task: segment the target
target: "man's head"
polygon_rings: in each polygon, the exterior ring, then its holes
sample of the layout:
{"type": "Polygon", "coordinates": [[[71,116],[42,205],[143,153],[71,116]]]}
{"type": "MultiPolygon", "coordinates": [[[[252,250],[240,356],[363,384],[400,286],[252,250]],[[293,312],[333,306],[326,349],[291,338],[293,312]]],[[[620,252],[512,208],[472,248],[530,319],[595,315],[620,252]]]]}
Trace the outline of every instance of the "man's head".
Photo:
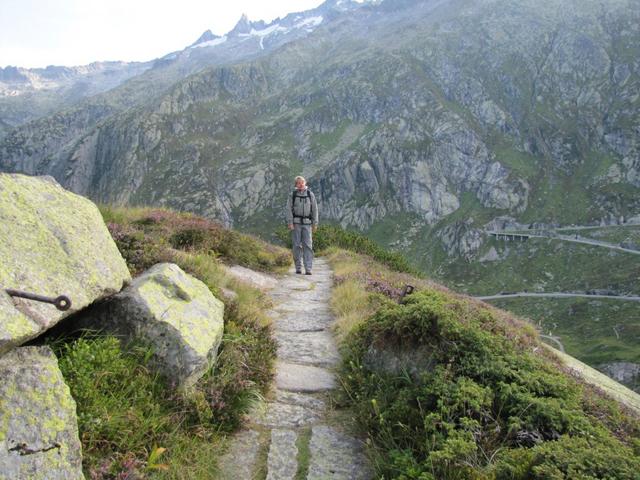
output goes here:
{"type": "Polygon", "coordinates": [[[295,179],[295,186],[297,190],[301,191],[305,189],[306,187],[306,180],[301,176],[297,176],[295,179]]]}

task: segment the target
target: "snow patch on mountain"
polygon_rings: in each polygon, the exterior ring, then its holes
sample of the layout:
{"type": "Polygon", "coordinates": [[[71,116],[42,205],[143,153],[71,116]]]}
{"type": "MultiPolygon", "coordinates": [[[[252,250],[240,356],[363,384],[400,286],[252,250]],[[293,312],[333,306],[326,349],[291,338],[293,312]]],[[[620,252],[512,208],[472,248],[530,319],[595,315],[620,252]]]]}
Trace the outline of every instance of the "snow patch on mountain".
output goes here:
{"type": "Polygon", "coordinates": [[[314,28],[318,26],[323,22],[324,18],[321,16],[313,16],[315,17],[310,17],[303,20],[295,24],[294,28],[305,28],[309,31],[313,30],[314,28]]]}
{"type": "Polygon", "coordinates": [[[213,47],[224,43],[227,41],[227,35],[211,40],[199,43],[190,47],[191,48],[213,47]]]}

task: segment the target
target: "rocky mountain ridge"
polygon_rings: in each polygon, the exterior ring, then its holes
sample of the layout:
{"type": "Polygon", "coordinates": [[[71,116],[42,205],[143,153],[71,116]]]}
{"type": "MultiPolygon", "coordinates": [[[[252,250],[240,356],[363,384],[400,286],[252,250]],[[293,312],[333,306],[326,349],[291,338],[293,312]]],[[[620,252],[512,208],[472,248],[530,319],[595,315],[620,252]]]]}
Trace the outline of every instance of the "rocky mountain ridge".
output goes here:
{"type": "MultiPolygon", "coordinates": [[[[638,9],[629,2],[615,0],[604,14],[593,1],[570,13],[562,3],[549,0],[535,6],[529,1],[483,1],[471,6],[453,1],[382,2],[325,20],[310,35],[248,62],[205,70],[177,83],[127,112],[95,105],[53,117],[14,132],[0,144],[0,164],[5,171],[50,172],[66,186],[101,201],[160,203],[221,218],[228,224],[252,224],[252,214],[265,210],[276,216],[286,179],[295,169],[307,173],[319,195],[326,218],[365,230],[389,216],[409,216],[429,226],[452,216],[465,202],[474,204],[477,222],[508,214],[520,220],[583,221],[638,213],[637,109],[638,61],[626,51],[638,48],[638,32],[632,20],[638,9]],[[258,202],[250,205],[243,200],[250,184],[258,202]],[[576,208],[560,209],[567,190],[576,208]],[[45,130],[48,138],[39,141],[35,132],[45,130]]],[[[240,21],[233,31],[236,36],[276,29],[281,23],[265,25],[240,21]]],[[[267,47],[269,36],[252,35],[254,48],[267,47]]],[[[225,45],[221,43],[203,49],[216,51],[225,45]]]]}
{"type": "Polygon", "coordinates": [[[79,105],[79,109],[86,109],[101,103],[113,103],[113,97],[124,101],[126,107],[144,103],[170,85],[207,66],[237,62],[263,55],[289,42],[305,37],[326,19],[342,13],[353,11],[374,2],[359,2],[352,0],[328,0],[317,8],[305,12],[293,13],[267,24],[263,21],[252,22],[244,14],[233,29],[221,37],[207,30],[192,45],[154,60],[143,62],[95,62],[88,65],[69,67],[52,65],[45,68],[29,69],[11,66],[0,68],[0,139],[12,129],[47,115],[79,105]],[[133,85],[126,85],[118,92],[104,96],[99,94],[116,88],[133,79],[133,85]]]}

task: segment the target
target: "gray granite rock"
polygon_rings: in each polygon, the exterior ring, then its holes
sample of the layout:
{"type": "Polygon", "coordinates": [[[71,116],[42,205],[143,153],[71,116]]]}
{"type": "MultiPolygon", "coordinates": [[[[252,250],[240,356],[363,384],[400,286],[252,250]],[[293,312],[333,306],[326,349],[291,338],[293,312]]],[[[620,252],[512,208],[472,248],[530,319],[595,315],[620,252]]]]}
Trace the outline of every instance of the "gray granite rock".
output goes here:
{"type": "Polygon", "coordinates": [[[254,430],[244,430],[230,438],[228,449],[219,460],[220,470],[218,477],[221,480],[226,480],[253,479],[261,446],[260,441],[260,433],[254,430]]]}
{"type": "Polygon", "coordinates": [[[83,478],[81,448],[78,432],[75,403],[58,367],[57,359],[49,347],[19,347],[0,358],[0,435],[0,479],[41,479],[62,480],[83,478]]]}
{"type": "Polygon", "coordinates": [[[330,427],[322,425],[313,426],[309,449],[311,455],[307,480],[367,480],[373,478],[373,474],[370,468],[361,442],[330,427]]]}
{"type": "Polygon", "coordinates": [[[62,319],[96,301],[120,291],[125,283],[131,279],[128,269],[109,232],[97,207],[90,200],[65,190],[52,179],[0,172],[0,355],[33,338],[52,327],[62,319]],[[68,311],[60,311],[50,304],[11,297],[4,292],[6,288],[26,291],[52,297],[63,295],[70,297],[72,304],[68,311]]]}
{"type": "Polygon", "coordinates": [[[326,406],[325,401],[311,394],[307,393],[290,392],[283,390],[276,390],[276,402],[302,406],[306,408],[320,412],[325,410],[326,406]]]}
{"type": "Polygon", "coordinates": [[[275,311],[273,317],[273,325],[275,330],[296,332],[309,332],[326,330],[330,326],[333,321],[333,316],[325,309],[315,311],[302,311],[298,313],[288,312],[282,313],[279,311],[275,311]]]}
{"type": "Polygon", "coordinates": [[[331,333],[327,331],[313,332],[281,332],[277,331],[275,336],[278,343],[278,357],[282,360],[287,362],[328,367],[337,365],[339,361],[339,356],[335,342],[331,333]]]}
{"type": "Polygon", "coordinates": [[[206,371],[215,359],[222,337],[224,304],[214,296],[203,282],[187,274],[174,264],[165,263],[156,265],[135,279],[130,286],[104,303],[86,312],[79,323],[119,334],[131,339],[140,339],[153,345],[154,362],[158,369],[179,387],[187,388],[198,380],[206,371]]]}
{"type": "Polygon", "coordinates": [[[225,267],[225,271],[240,281],[247,283],[257,288],[267,290],[273,288],[278,284],[278,280],[274,277],[270,275],[255,271],[245,267],[236,265],[229,267],[225,267]]]}
{"type": "Polygon", "coordinates": [[[290,480],[294,479],[297,471],[297,456],[298,450],[296,444],[297,435],[295,431],[280,429],[273,429],[271,432],[271,440],[268,457],[268,469],[267,480],[290,480]]]}
{"type": "Polygon", "coordinates": [[[296,428],[317,422],[320,418],[320,412],[304,406],[276,402],[267,404],[265,412],[257,415],[253,415],[254,421],[258,424],[272,428],[296,428]]]}
{"type": "Polygon", "coordinates": [[[296,364],[279,361],[276,365],[276,384],[279,389],[294,392],[316,392],[330,390],[336,387],[335,377],[333,373],[323,368],[313,366],[296,364]]]}

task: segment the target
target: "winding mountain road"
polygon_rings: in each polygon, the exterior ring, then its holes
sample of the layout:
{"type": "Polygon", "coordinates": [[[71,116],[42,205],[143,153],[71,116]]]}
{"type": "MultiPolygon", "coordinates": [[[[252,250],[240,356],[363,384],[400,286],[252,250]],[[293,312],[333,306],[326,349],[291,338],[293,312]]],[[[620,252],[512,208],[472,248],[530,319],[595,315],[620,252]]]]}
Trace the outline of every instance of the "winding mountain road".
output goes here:
{"type": "Polygon", "coordinates": [[[555,298],[567,298],[578,297],[594,299],[609,299],[633,301],[640,302],[640,296],[605,295],[558,292],[541,293],[521,292],[501,294],[483,296],[475,296],[474,298],[481,300],[489,300],[522,297],[532,297],[555,298]]]}
{"type": "Polygon", "coordinates": [[[628,248],[615,244],[581,237],[577,238],[574,236],[558,234],[559,235],[547,235],[536,233],[519,233],[506,231],[487,231],[487,234],[496,236],[496,238],[505,237],[518,238],[524,240],[531,238],[545,238],[584,244],[601,247],[633,254],[640,255],[640,250],[636,250],[628,248]]]}

